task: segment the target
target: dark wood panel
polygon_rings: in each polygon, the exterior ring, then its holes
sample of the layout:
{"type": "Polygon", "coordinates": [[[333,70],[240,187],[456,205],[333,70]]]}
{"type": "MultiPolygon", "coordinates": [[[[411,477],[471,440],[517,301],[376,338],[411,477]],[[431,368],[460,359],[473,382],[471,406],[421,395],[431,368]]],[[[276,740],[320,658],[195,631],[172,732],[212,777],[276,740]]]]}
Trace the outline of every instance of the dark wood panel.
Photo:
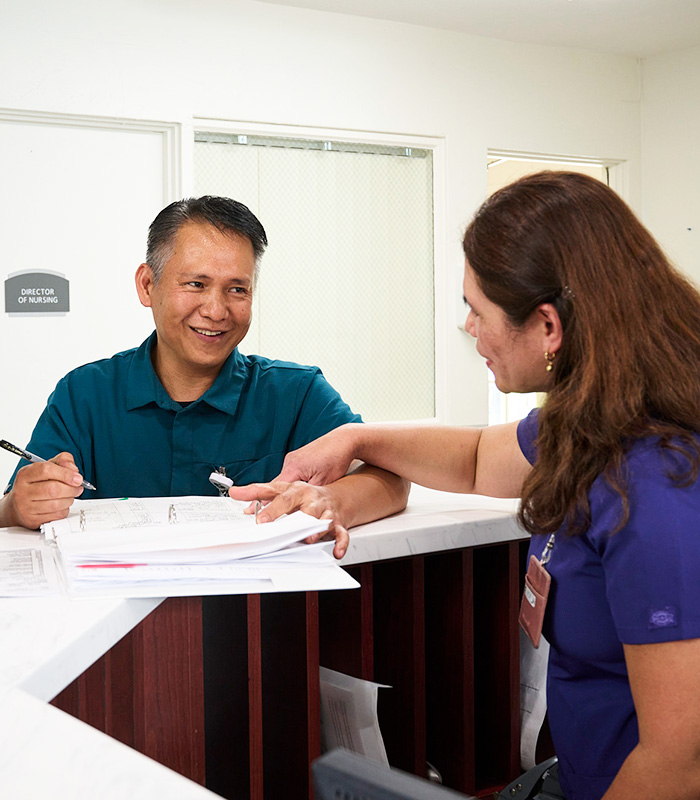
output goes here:
{"type": "Polygon", "coordinates": [[[93,727],[104,732],[107,728],[106,713],[111,704],[106,701],[105,687],[110,656],[107,654],[96,662],[82,674],[78,680],[78,717],[93,727]]]}
{"type": "Polygon", "coordinates": [[[55,698],[51,701],[54,706],[124,743],[130,746],[134,744],[133,641],[133,633],[129,633],[109,651],[97,661],[55,698]]]}
{"type": "Polygon", "coordinates": [[[374,656],[375,678],[377,682],[388,684],[393,688],[379,691],[379,717],[390,765],[425,777],[426,770],[426,750],[425,727],[426,721],[424,580],[423,557],[374,564],[374,656]]]}
{"type": "Polygon", "coordinates": [[[473,557],[470,549],[425,557],[426,632],[426,649],[427,759],[440,773],[446,786],[471,794],[475,791],[474,688],[473,607],[473,557]]]}
{"type": "Polygon", "coordinates": [[[360,589],[321,592],[319,596],[320,658],[320,665],[358,678],[374,680],[374,634],[373,611],[373,565],[366,564],[346,570],[360,583],[360,589]]]}
{"type": "Polygon", "coordinates": [[[475,720],[477,787],[503,786],[519,773],[519,641],[517,617],[519,602],[520,569],[518,541],[502,545],[481,547],[474,550],[474,630],[475,652],[475,720]]]}
{"type": "Polygon", "coordinates": [[[318,600],[316,592],[263,595],[261,599],[262,681],[264,795],[267,800],[303,800],[310,796],[309,763],[319,754],[320,726],[318,690],[318,600]]]}
{"type": "Polygon", "coordinates": [[[132,632],[119,641],[104,657],[105,669],[104,673],[105,679],[104,693],[105,701],[105,732],[114,738],[130,746],[134,746],[135,715],[137,711],[134,705],[134,633],[132,632]]]}
{"type": "Polygon", "coordinates": [[[52,699],[50,704],[74,717],[79,718],[79,683],[80,679],[77,679],[52,699]]]}
{"type": "Polygon", "coordinates": [[[318,592],[308,592],[306,596],[306,654],[307,732],[307,777],[308,795],[313,797],[313,777],[311,773],[311,763],[321,755],[320,700],[320,690],[319,659],[320,654],[319,635],[319,601],[318,592]]]}
{"type": "MultiPolygon", "coordinates": [[[[252,654],[260,655],[259,616],[258,612],[258,633],[250,632],[250,609],[259,608],[259,595],[245,596],[206,597],[202,600],[204,680],[206,784],[209,789],[230,800],[246,800],[261,797],[252,792],[252,762],[248,760],[253,741],[250,730],[251,706],[257,691],[251,691],[249,666],[252,654]]],[[[262,737],[261,719],[258,713],[257,739],[262,737]]]]}

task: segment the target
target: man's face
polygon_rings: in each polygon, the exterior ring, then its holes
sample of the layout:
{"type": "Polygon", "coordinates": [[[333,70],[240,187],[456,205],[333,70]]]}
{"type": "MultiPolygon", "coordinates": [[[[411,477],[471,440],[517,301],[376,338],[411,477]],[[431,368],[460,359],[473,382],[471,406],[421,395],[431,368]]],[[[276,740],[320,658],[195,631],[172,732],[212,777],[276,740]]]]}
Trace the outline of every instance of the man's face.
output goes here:
{"type": "MultiPolygon", "coordinates": [[[[142,304],[152,309],[158,338],[154,365],[159,376],[168,390],[181,379],[212,384],[227,358],[247,333],[251,322],[255,259],[252,243],[246,237],[222,232],[210,224],[189,222],[182,226],[176,235],[173,255],[165,264],[159,281],[154,283],[151,269],[145,263],[139,266],[136,276],[137,291],[142,304]]],[[[180,400],[193,399],[186,397],[173,397],[180,400]]]]}

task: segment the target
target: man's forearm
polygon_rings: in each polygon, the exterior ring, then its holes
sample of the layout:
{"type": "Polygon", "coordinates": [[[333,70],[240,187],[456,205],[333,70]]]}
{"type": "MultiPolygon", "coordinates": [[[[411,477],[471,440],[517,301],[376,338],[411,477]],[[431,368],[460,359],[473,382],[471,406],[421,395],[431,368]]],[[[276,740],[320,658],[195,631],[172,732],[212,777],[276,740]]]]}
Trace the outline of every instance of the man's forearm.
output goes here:
{"type": "Polygon", "coordinates": [[[326,486],[340,511],[342,524],[348,528],[373,521],[401,511],[406,507],[410,486],[409,482],[394,474],[379,468],[363,464],[342,478],[326,486]]]}

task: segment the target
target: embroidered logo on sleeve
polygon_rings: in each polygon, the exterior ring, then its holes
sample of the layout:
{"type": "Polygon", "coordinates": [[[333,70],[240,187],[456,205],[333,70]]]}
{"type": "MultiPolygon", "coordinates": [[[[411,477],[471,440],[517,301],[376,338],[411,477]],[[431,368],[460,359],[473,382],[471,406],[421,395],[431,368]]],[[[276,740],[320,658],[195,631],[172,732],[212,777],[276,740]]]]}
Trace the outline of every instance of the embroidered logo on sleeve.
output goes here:
{"type": "Polygon", "coordinates": [[[651,609],[648,616],[649,624],[649,629],[656,629],[661,628],[674,627],[678,625],[678,617],[676,608],[673,606],[668,606],[661,609],[651,609]]]}

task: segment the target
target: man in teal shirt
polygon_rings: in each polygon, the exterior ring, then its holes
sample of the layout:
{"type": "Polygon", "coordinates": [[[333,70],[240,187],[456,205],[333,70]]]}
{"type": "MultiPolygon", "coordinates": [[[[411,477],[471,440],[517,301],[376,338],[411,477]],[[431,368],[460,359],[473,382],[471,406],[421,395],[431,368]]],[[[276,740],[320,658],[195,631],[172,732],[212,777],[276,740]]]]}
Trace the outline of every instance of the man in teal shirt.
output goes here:
{"type": "MultiPolygon", "coordinates": [[[[44,464],[29,465],[16,469],[11,490],[0,501],[0,526],[19,525],[34,529],[44,522],[66,516],[84,477],[98,488],[90,497],[141,496],[169,496],[217,493],[207,478],[213,470],[224,471],[237,485],[271,481],[280,473],[285,455],[343,423],[360,420],[325,380],[319,369],[240,354],[237,347],[249,329],[258,263],[267,243],[264,228],[248,208],[227,198],[204,197],[174,202],[158,215],[149,229],[147,259],[136,271],[136,287],[142,305],[152,308],[156,331],[138,348],[78,368],[60,380],[34,430],[28,450],[44,457],[59,453],[44,464]]],[[[393,474],[364,466],[329,487],[276,485],[275,491],[287,498],[276,506],[294,506],[335,520],[336,556],[344,552],[347,541],[345,528],[400,510],[406,503],[407,485],[393,474]]]]}

